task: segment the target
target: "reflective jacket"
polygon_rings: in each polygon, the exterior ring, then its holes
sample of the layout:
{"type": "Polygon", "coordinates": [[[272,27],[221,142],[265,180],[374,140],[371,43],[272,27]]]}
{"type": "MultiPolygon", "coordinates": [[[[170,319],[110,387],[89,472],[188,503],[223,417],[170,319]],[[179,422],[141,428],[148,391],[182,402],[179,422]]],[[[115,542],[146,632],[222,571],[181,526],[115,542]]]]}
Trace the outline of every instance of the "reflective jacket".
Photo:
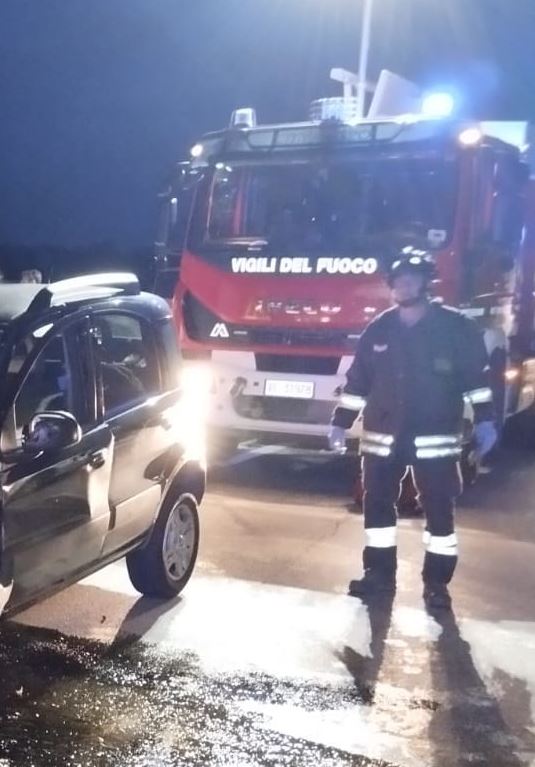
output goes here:
{"type": "Polygon", "coordinates": [[[467,400],[473,405],[476,421],[493,420],[492,393],[488,384],[488,359],[482,336],[475,323],[454,309],[431,302],[428,312],[416,325],[409,328],[401,323],[398,308],[387,310],[368,326],[359,340],[355,358],[347,374],[347,382],[332,420],[334,425],[350,428],[359,413],[363,410],[363,431],[360,452],[389,457],[397,444],[410,442],[418,459],[459,456],[461,452],[464,407],[467,400]]]}

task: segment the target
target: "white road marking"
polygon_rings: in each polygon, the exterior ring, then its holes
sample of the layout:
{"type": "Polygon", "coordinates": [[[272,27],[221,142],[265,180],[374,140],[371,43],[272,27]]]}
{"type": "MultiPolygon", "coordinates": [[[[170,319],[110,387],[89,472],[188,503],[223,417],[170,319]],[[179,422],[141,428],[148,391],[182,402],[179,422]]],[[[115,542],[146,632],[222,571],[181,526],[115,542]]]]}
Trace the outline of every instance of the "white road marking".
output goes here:
{"type": "Polygon", "coordinates": [[[211,468],[226,468],[235,466],[254,460],[263,456],[285,453],[287,449],[286,447],[274,445],[267,445],[259,447],[239,450],[238,452],[226,461],[218,462],[211,465],[211,468]]]}
{"type": "Polygon", "coordinates": [[[462,623],[462,632],[465,639],[471,644],[474,663],[481,677],[485,682],[488,689],[493,691],[498,699],[505,692],[499,679],[500,673],[524,681],[531,700],[532,731],[535,736],[535,684],[535,622],[505,621],[494,623],[465,619],[462,623]]]}
{"type": "MultiPolygon", "coordinates": [[[[209,468],[214,469],[221,469],[239,465],[265,456],[274,455],[282,455],[306,461],[329,461],[341,456],[341,455],[327,449],[317,448],[311,448],[293,447],[282,445],[256,445],[256,443],[242,443],[240,447],[236,453],[228,459],[211,463],[209,468]]],[[[356,461],[359,456],[357,452],[353,450],[346,450],[343,456],[353,456],[356,461]]]]}

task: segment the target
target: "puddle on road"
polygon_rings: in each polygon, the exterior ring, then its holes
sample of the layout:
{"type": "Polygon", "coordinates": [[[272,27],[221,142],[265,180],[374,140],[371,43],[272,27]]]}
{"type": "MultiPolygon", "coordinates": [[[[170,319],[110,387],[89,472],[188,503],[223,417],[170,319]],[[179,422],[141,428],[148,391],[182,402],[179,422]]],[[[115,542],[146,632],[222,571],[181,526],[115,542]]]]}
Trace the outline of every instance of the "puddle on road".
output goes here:
{"type": "Polygon", "coordinates": [[[358,689],[350,685],[335,686],[279,680],[262,674],[206,676],[194,655],[185,654],[171,658],[127,641],[111,647],[88,641],[73,639],[46,630],[28,629],[5,623],[0,632],[0,767],[164,767],[220,765],[227,767],[258,767],[281,765],[288,767],[395,767],[386,762],[359,756],[270,730],[262,713],[244,707],[243,702],[270,705],[290,704],[304,711],[349,710],[367,704],[358,689]]]}

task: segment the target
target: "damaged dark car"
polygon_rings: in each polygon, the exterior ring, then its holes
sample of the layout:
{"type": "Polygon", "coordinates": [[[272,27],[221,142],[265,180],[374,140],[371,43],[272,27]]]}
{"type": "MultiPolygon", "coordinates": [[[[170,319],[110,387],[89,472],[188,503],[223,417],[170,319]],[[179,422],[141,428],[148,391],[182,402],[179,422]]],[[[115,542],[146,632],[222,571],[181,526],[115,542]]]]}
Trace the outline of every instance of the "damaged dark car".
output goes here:
{"type": "Polygon", "coordinates": [[[128,274],[102,274],[70,279],[44,286],[35,284],[0,284],[0,477],[1,481],[0,532],[0,612],[9,613],[71,583],[125,555],[130,579],[141,594],[170,599],[182,590],[193,572],[199,543],[199,507],[206,487],[201,418],[180,382],[180,354],[168,304],[156,296],[141,292],[136,277],[128,274]]]}

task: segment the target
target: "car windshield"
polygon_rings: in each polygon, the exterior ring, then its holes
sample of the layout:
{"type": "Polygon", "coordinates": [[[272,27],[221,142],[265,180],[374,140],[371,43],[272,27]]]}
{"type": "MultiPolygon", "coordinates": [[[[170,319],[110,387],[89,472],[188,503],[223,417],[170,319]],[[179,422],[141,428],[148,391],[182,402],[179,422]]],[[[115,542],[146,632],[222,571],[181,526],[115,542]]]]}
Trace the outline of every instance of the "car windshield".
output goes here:
{"type": "Polygon", "coordinates": [[[443,159],[387,158],[324,164],[301,164],[223,167],[215,169],[204,237],[204,244],[221,245],[240,242],[263,241],[274,251],[294,253],[298,251],[339,253],[363,251],[374,245],[389,243],[393,246],[426,243],[432,238],[444,245],[452,232],[455,212],[457,172],[456,162],[443,159]]]}

